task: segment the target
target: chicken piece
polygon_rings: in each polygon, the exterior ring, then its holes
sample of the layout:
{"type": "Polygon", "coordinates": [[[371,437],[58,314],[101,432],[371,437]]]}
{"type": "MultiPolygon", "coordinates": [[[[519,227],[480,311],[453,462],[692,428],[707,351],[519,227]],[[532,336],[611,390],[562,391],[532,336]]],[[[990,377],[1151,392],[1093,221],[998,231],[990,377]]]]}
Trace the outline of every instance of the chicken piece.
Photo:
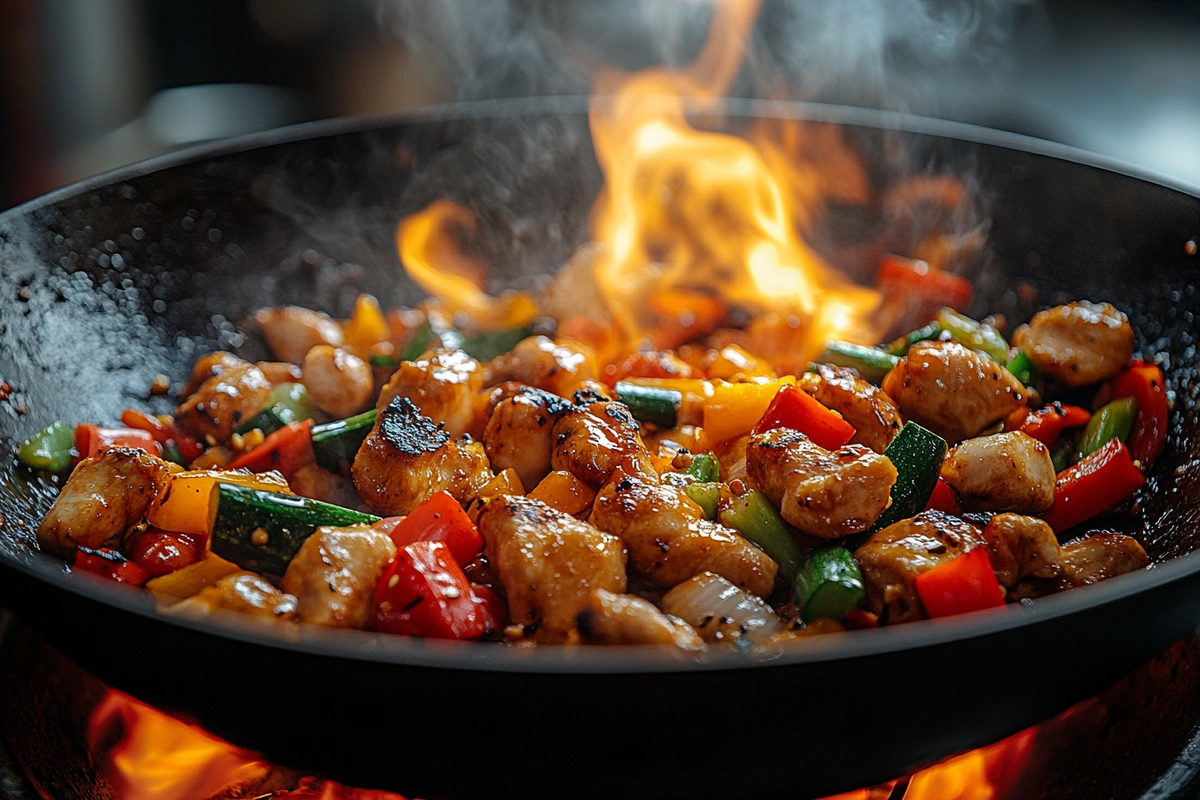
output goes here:
{"type": "Polygon", "coordinates": [[[572,407],[566,399],[532,387],[523,387],[515,396],[500,401],[492,412],[483,436],[483,444],[492,468],[498,472],[511,467],[516,471],[523,486],[533,488],[551,472],[551,462],[554,445],[554,423],[572,407]]]}
{"type": "Polygon", "coordinates": [[[481,435],[484,423],[477,397],[483,385],[483,374],[479,363],[461,351],[453,350],[437,350],[416,361],[403,362],[382,389],[376,404],[377,410],[382,411],[397,397],[407,398],[425,415],[443,424],[446,431],[455,438],[469,432],[475,436],[481,435]]]}
{"type": "Polygon", "coordinates": [[[917,343],[884,378],[882,388],[899,406],[905,417],[922,425],[954,444],[976,435],[1022,405],[1026,398],[1026,388],[1002,366],[958,343],[936,341],[917,343]]]}
{"type": "Polygon", "coordinates": [[[823,405],[839,413],[857,431],[849,443],[864,445],[877,453],[882,453],[902,426],[899,410],[891,398],[878,388],[863,379],[854,370],[822,364],[817,366],[817,372],[801,375],[799,387],[823,405]]]}
{"type": "Polygon", "coordinates": [[[247,363],[235,355],[225,351],[217,351],[203,356],[194,363],[191,375],[181,391],[180,396],[185,397],[194,393],[207,380],[229,370],[247,363]]]}
{"type": "Polygon", "coordinates": [[[347,350],[326,345],[318,345],[310,350],[304,358],[303,367],[303,382],[312,400],[326,413],[336,419],[343,419],[364,411],[370,407],[374,389],[374,380],[371,365],[347,350]]]}
{"type": "Polygon", "coordinates": [[[554,446],[551,462],[553,469],[567,471],[594,489],[599,490],[618,468],[628,475],[638,475],[657,480],[649,454],[640,436],[638,425],[625,405],[617,402],[596,402],[581,408],[577,406],[561,414],[553,426],[554,446]]]}
{"type": "Polygon", "coordinates": [[[167,483],[170,472],[165,462],[140,450],[125,448],[111,448],[96,456],[81,461],[70,475],[51,508],[38,526],[37,536],[41,550],[66,556],[78,547],[95,548],[120,545],[128,531],[143,520],[151,504],[167,483]]]}
{"type": "Polygon", "coordinates": [[[992,566],[1000,583],[1008,588],[1025,578],[1051,579],[1059,577],[1062,573],[1060,547],[1056,536],[1048,524],[1037,518],[1009,513],[994,516],[984,528],[982,533],[987,545],[992,566]]]}
{"type": "Polygon", "coordinates": [[[438,491],[446,491],[464,505],[492,478],[483,446],[465,435],[456,439],[420,411],[411,400],[398,396],[380,414],[373,429],[357,453],[350,473],[360,498],[383,516],[405,515],[438,491]]]}
{"type": "Polygon", "coordinates": [[[620,595],[626,588],[625,551],[620,539],[535,500],[520,496],[500,495],[488,499],[478,511],[477,526],[485,541],[485,553],[504,587],[512,622],[524,626],[527,635],[542,643],[565,643],[578,641],[577,618],[588,606],[593,589],[603,589],[620,595]]]}
{"type": "Polygon", "coordinates": [[[237,612],[261,619],[277,621],[292,621],[296,619],[297,601],[295,597],[281,592],[260,576],[250,572],[237,572],[223,578],[189,598],[169,607],[169,613],[195,617],[207,616],[214,611],[224,610],[237,612]]]}
{"type": "Polygon", "coordinates": [[[263,309],[255,314],[254,321],[263,334],[276,357],[294,364],[300,364],[311,348],[320,345],[339,346],[343,344],[344,336],[341,325],[324,313],[297,306],[284,306],[279,308],[263,309]]]}
{"type": "Polygon", "coordinates": [[[848,445],[832,452],[818,446],[801,433],[787,428],[780,428],[750,437],[747,449],[747,472],[751,486],[761,491],[774,503],[780,506],[783,518],[803,532],[825,539],[839,538],[863,531],[872,525],[889,505],[891,488],[897,479],[897,471],[891,461],[861,445],[848,445]]]}
{"type": "Polygon", "coordinates": [[[677,586],[663,596],[662,605],[664,612],[678,617],[693,627],[705,642],[735,645],[747,641],[754,644],[764,644],[772,641],[785,630],[783,623],[772,608],[765,601],[738,588],[725,579],[710,572],[702,572],[677,586]]]}
{"type": "Polygon", "coordinates": [[[1149,559],[1144,549],[1136,540],[1126,535],[1114,533],[1098,533],[1065,545],[1061,548],[1062,574],[1059,585],[1061,590],[1093,584],[1106,579],[1144,568],[1148,565],[1149,559]]]}
{"type": "Polygon", "coordinates": [[[281,583],[284,591],[296,597],[300,621],[332,627],[362,629],[371,622],[375,609],[375,589],[385,565],[395,556],[397,548],[388,535],[374,530],[368,524],[343,528],[321,527],[306,539],[289,564],[281,583]]]}
{"type": "Polygon", "coordinates": [[[663,613],[651,603],[637,596],[617,594],[598,588],[591,594],[587,607],[576,617],[580,633],[588,643],[628,645],[657,644],[673,645],[683,650],[704,650],[704,642],[693,628],[678,618],[663,613]]]}
{"type": "Polygon", "coordinates": [[[595,356],[590,347],[571,339],[556,341],[544,336],[533,336],[521,341],[508,353],[496,357],[485,367],[485,383],[489,386],[506,381],[517,381],[565,397],[569,396],[586,382],[599,380],[595,356]]]}
{"type": "Polygon", "coordinates": [[[629,551],[631,569],[662,588],[674,586],[704,571],[709,571],[762,598],[771,593],[778,567],[772,559],[736,532],[704,518],[703,511],[677,487],[649,483],[639,477],[626,477],[608,484],[599,494],[593,507],[591,522],[603,530],[621,537],[629,551]]]}
{"type": "Polygon", "coordinates": [[[926,511],[911,518],[900,521],[873,534],[854,554],[862,571],[868,609],[877,614],[889,625],[925,618],[926,614],[915,587],[916,576],[984,543],[982,533],[972,525],[958,518],[936,511],[926,511]]]}
{"type": "Polygon", "coordinates": [[[1042,375],[1071,387],[1082,386],[1113,378],[1130,363],[1134,347],[1134,334],[1124,314],[1108,303],[1077,302],[1052,308],[1036,314],[1027,326],[1022,326],[1014,332],[1014,343],[1027,353],[1042,375]]]}
{"type": "Polygon", "coordinates": [[[330,472],[313,463],[308,463],[296,470],[285,483],[297,495],[349,508],[359,508],[364,506],[356,494],[352,481],[346,476],[330,472]]]}
{"type": "Polygon", "coordinates": [[[1036,514],[1046,511],[1053,505],[1056,475],[1049,448],[1021,431],[1015,431],[965,440],[950,451],[941,468],[941,476],[957,492],[967,511],[1009,511],[1024,514],[1036,514]]]}
{"type": "Polygon", "coordinates": [[[210,436],[218,442],[226,442],[240,423],[258,413],[266,404],[273,387],[272,383],[257,365],[242,361],[237,364],[224,359],[219,363],[220,371],[205,380],[175,411],[176,424],[185,431],[201,439],[210,436]]]}

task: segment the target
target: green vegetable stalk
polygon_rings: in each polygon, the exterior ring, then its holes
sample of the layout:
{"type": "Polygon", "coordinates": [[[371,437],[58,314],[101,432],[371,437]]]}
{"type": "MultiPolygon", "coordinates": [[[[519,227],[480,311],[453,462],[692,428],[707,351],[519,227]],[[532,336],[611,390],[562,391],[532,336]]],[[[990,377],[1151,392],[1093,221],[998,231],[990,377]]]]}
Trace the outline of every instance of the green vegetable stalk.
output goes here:
{"type": "Polygon", "coordinates": [[[780,576],[792,583],[804,559],[804,555],[787,530],[779,512],[766,496],[756,490],[752,490],[733,500],[720,514],[720,522],[726,526],[735,529],[744,537],[757,545],[778,564],[780,576]]]}
{"type": "Polygon", "coordinates": [[[1077,462],[1098,450],[1115,437],[1125,442],[1131,433],[1137,412],[1137,400],[1131,396],[1110,402],[1094,413],[1084,429],[1074,456],[1074,461],[1077,462]]]}
{"type": "Polygon", "coordinates": [[[936,318],[943,330],[948,331],[954,340],[972,349],[982,353],[999,363],[1007,363],[1008,359],[1009,345],[996,328],[964,316],[948,308],[942,308],[936,318]]]}
{"type": "Polygon", "coordinates": [[[824,349],[816,359],[817,363],[826,363],[856,369],[864,379],[873,383],[880,383],[884,377],[899,361],[898,357],[879,349],[846,342],[830,340],[826,342],[824,349]]]}

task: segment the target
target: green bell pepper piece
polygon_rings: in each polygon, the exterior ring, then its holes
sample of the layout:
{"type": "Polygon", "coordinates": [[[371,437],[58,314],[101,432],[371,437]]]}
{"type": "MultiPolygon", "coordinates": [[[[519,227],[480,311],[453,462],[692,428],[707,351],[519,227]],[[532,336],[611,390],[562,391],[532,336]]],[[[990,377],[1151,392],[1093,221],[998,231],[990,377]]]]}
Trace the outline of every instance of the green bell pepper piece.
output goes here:
{"type": "Polygon", "coordinates": [[[61,421],[56,421],[44,429],[32,435],[22,443],[17,452],[17,460],[31,469],[56,473],[65,472],[71,465],[74,442],[74,429],[61,421]]]}

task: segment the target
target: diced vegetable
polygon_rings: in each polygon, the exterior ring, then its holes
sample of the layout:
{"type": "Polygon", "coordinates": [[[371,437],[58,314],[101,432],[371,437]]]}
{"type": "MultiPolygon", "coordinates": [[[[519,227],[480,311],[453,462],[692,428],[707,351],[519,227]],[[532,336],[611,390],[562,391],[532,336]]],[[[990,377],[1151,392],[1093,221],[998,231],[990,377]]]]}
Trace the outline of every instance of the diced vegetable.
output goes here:
{"type": "Polygon", "coordinates": [[[884,377],[899,361],[898,357],[877,348],[839,341],[827,341],[823,350],[815,360],[819,363],[825,363],[855,369],[866,381],[878,384],[884,377]]]}
{"type": "Polygon", "coordinates": [[[92,424],[79,424],[75,430],[75,450],[81,459],[93,457],[113,447],[124,447],[136,449],[155,455],[161,455],[161,448],[149,432],[127,428],[105,428],[92,424]]]}
{"type": "Polygon", "coordinates": [[[487,498],[498,495],[524,495],[525,491],[519,477],[514,469],[506,468],[494,476],[476,495],[481,498],[487,498]]]}
{"type": "Polygon", "coordinates": [[[121,423],[127,427],[149,432],[162,448],[164,458],[184,465],[189,463],[204,452],[204,446],[192,436],[176,429],[173,425],[165,423],[158,418],[133,409],[126,409],[121,416],[121,423]]]}
{"type": "Polygon", "coordinates": [[[228,483],[219,483],[213,499],[210,547],[213,552],[245,568],[273,575],[282,575],[305,539],[321,526],[343,527],[356,524],[372,524],[379,521],[379,517],[306,498],[271,492],[266,492],[228,483]]]}
{"type": "Polygon", "coordinates": [[[461,349],[474,359],[481,361],[489,361],[498,356],[509,352],[520,342],[533,334],[533,327],[529,325],[503,330],[479,332],[464,337],[461,349]]]}
{"type": "Polygon", "coordinates": [[[829,409],[801,389],[793,385],[781,388],[764,415],[754,427],[753,432],[757,434],[780,428],[788,428],[804,434],[814,443],[827,450],[835,450],[848,443],[856,433],[855,429],[836,412],[829,409]]]}
{"type": "Polygon", "coordinates": [[[1135,359],[1126,370],[1113,380],[1113,398],[1134,397],[1137,402],[1137,413],[1132,432],[1128,440],[1128,448],[1133,459],[1142,463],[1143,470],[1158,457],[1165,443],[1167,431],[1168,402],[1162,369],[1155,365],[1149,365],[1135,359]]]}
{"type": "Polygon", "coordinates": [[[839,621],[862,600],[865,593],[860,568],[852,554],[843,547],[832,545],[823,545],[810,553],[799,570],[795,580],[797,603],[801,610],[802,617],[807,621],[822,617],[839,621]]]}
{"type": "Polygon", "coordinates": [[[150,580],[145,584],[147,588],[161,595],[178,599],[185,599],[196,594],[206,587],[227,576],[239,571],[241,568],[209,551],[201,560],[170,573],[150,580]]]}
{"type": "Polygon", "coordinates": [[[986,548],[979,546],[944,563],[918,574],[915,580],[915,586],[928,615],[933,618],[955,615],[1004,605],[1004,594],[993,570],[986,548]]]}
{"type": "Polygon", "coordinates": [[[118,552],[109,548],[92,549],[80,547],[76,550],[73,565],[74,569],[103,576],[117,582],[135,586],[142,586],[150,577],[150,573],[118,552]]]}
{"type": "Polygon", "coordinates": [[[1020,431],[1050,447],[1054,446],[1065,429],[1083,426],[1093,417],[1087,410],[1077,406],[1064,405],[1057,402],[1034,411],[1022,407],[1009,416],[1005,423],[1005,431],[1020,431]]]}
{"type": "Polygon", "coordinates": [[[737,531],[747,539],[760,547],[779,567],[779,574],[790,583],[795,580],[798,570],[804,562],[804,555],[788,531],[778,511],[766,496],[756,490],[751,490],[736,498],[720,511],[720,523],[737,531]]]}
{"type": "Polygon", "coordinates": [[[640,385],[622,381],[616,385],[617,399],[628,407],[637,421],[653,424],[665,428],[674,428],[678,421],[678,414],[683,398],[682,393],[677,390],[640,385]]]}
{"type": "Polygon", "coordinates": [[[485,632],[492,632],[502,630],[509,622],[508,605],[506,599],[487,586],[475,583],[470,583],[471,593],[483,617],[485,632]]]}
{"type": "Polygon", "coordinates": [[[374,426],[377,415],[375,408],[349,418],[312,426],[311,431],[311,446],[318,466],[331,472],[344,472],[348,470],[362,444],[374,426]]]}
{"type": "Polygon", "coordinates": [[[151,575],[157,577],[168,574],[196,562],[202,555],[204,551],[203,545],[190,535],[151,528],[132,535],[124,548],[129,559],[141,566],[151,575]]]}
{"type": "Polygon", "coordinates": [[[1146,479],[1134,463],[1126,446],[1119,438],[1113,438],[1098,450],[1059,474],[1056,482],[1054,506],[1041,517],[1057,532],[1063,532],[1089,519],[1113,509],[1143,485],[1146,479]]]}
{"type": "Polygon", "coordinates": [[[23,442],[17,452],[17,460],[31,469],[57,473],[65,472],[71,465],[74,442],[74,430],[64,422],[56,421],[44,429],[34,434],[23,442]]]}
{"type": "Polygon", "coordinates": [[[267,436],[261,444],[241,454],[229,465],[229,469],[247,469],[253,472],[264,472],[276,470],[287,476],[294,475],[297,470],[314,460],[315,456],[313,450],[311,435],[313,424],[311,418],[303,421],[292,422],[267,436]]]}
{"type": "Polygon", "coordinates": [[[706,365],[705,373],[709,378],[729,380],[737,378],[743,380],[758,377],[775,380],[778,376],[766,361],[756,357],[737,345],[727,345],[719,350],[711,362],[706,365]]]}
{"type": "Polygon", "coordinates": [[[1137,411],[1137,398],[1130,396],[1108,403],[1093,414],[1082,434],[1074,459],[1077,462],[1099,449],[1112,439],[1127,440],[1132,432],[1137,411]]]}
{"type": "Polygon", "coordinates": [[[474,524],[458,502],[448,493],[443,491],[435,494],[420,504],[407,517],[382,520],[373,526],[375,530],[386,533],[399,548],[420,541],[436,541],[445,543],[458,564],[465,564],[483,550],[484,541],[474,524]]]}
{"type": "Polygon", "coordinates": [[[210,532],[212,500],[212,495],[219,483],[230,483],[268,492],[291,493],[284,478],[277,472],[254,474],[214,470],[198,470],[177,473],[170,476],[168,484],[147,512],[147,520],[157,528],[168,531],[207,536],[210,532]]]}
{"type": "Polygon", "coordinates": [[[710,520],[716,520],[718,515],[721,492],[721,484],[714,482],[693,483],[683,489],[689,498],[703,509],[706,518],[710,520]]]}
{"type": "Polygon", "coordinates": [[[455,561],[445,543],[440,541],[418,541],[401,548],[396,557],[384,570],[377,587],[376,596],[379,608],[376,623],[379,631],[436,638],[473,639],[483,635],[487,628],[487,619],[490,615],[481,608],[462,569],[455,561]]]}
{"type": "Polygon", "coordinates": [[[387,339],[390,333],[389,326],[377,299],[371,295],[363,293],[358,295],[355,306],[350,319],[342,325],[346,344],[361,353],[365,353],[374,345],[387,339]]]}
{"type": "Polygon", "coordinates": [[[1028,386],[1037,385],[1040,381],[1040,375],[1032,360],[1026,352],[1019,350],[1006,364],[1006,369],[1015,377],[1024,384],[1028,386]]]}
{"type": "Polygon", "coordinates": [[[1009,344],[995,327],[969,318],[949,308],[943,308],[938,312],[937,321],[945,332],[949,332],[954,340],[1002,364],[1008,364],[1009,344]]]}
{"type": "Polygon", "coordinates": [[[945,440],[914,422],[908,421],[886,448],[884,454],[896,468],[898,477],[891,491],[891,504],[868,531],[847,539],[847,546],[853,549],[875,532],[918,513],[928,504],[938,481],[940,469],[948,448],[945,440]]]}
{"type": "Polygon", "coordinates": [[[844,626],[849,630],[857,630],[874,629],[879,627],[879,619],[877,615],[872,612],[859,608],[853,608],[845,615],[841,621],[844,626]]]}
{"type": "Polygon", "coordinates": [[[300,383],[282,383],[273,389],[264,408],[257,414],[236,427],[236,432],[243,434],[255,429],[260,429],[265,434],[270,434],[290,423],[311,419],[319,415],[319,409],[309,395],[305,386],[300,383]]]}
{"type": "Polygon", "coordinates": [[[790,376],[773,381],[758,383],[742,383],[738,384],[718,383],[713,386],[713,396],[705,405],[703,411],[703,426],[710,441],[716,443],[749,433],[763,416],[782,386],[795,383],[795,378],[790,376]]]}
{"type": "Polygon", "coordinates": [[[938,322],[934,321],[903,336],[889,343],[885,351],[894,356],[903,357],[912,346],[920,342],[937,338],[942,330],[941,326],[938,322]]]}
{"type": "Polygon", "coordinates": [[[963,506],[955,490],[943,479],[939,477],[924,510],[934,510],[953,515],[961,515],[963,511],[963,506]]]}
{"type": "Polygon", "coordinates": [[[957,309],[967,308],[973,296],[973,285],[969,280],[931,267],[927,262],[888,254],[881,261],[876,283],[881,289],[893,291],[905,297],[915,297],[931,304],[942,304],[957,309]]]}
{"type": "Polygon", "coordinates": [[[696,482],[705,483],[719,482],[720,478],[720,466],[718,461],[712,454],[700,454],[693,456],[691,464],[683,472],[693,478],[696,482]]]}
{"type": "Polygon", "coordinates": [[[575,515],[591,508],[595,500],[596,492],[568,471],[552,471],[528,494],[531,498],[536,499],[564,513],[575,515]]]}
{"type": "Polygon", "coordinates": [[[427,322],[414,331],[411,337],[408,341],[395,366],[402,361],[412,361],[417,359],[430,348],[437,345],[437,336],[430,324],[427,322]]]}

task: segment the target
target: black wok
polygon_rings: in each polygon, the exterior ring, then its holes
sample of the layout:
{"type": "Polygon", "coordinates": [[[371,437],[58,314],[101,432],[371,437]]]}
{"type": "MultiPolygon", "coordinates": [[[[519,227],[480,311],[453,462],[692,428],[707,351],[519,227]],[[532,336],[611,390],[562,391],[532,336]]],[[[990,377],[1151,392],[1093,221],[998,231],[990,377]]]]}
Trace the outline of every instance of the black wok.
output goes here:
{"type": "MultiPolygon", "coordinates": [[[[16,390],[0,407],[1,482],[0,589],[5,603],[62,650],[104,680],[154,705],[183,712],[218,734],[293,766],[406,793],[488,796],[817,796],[889,779],[929,760],[996,740],[1093,694],[1200,621],[1200,492],[1195,275],[1200,263],[1186,243],[1200,234],[1200,200],[1070,149],[973,128],[856,110],[746,103],[732,116],[803,116],[843,123],[882,177],[898,143],[913,163],[970,172],[991,208],[991,267],[979,277],[977,306],[1025,319],[1040,306],[1075,297],[1112,301],[1130,314],[1143,352],[1161,355],[1176,402],[1169,445],[1134,512],[1118,522],[1138,535],[1156,564],[1152,569],[1033,603],[954,619],[816,639],[765,662],[715,652],[693,662],[656,651],[618,648],[517,650],[325,630],[268,632],[240,621],[197,623],[170,619],[140,593],[67,572],[59,561],[34,553],[32,531],[53,493],[8,469],[15,443],[55,419],[113,421],[124,406],[167,410],[169,401],[145,395],[155,372],[180,382],[198,353],[216,346],[257,352],[238,326],[255,307],[293,301],[343,314],[360,288],[393,302],[416,299],[399,270],[392,238],[395,221],[442,195],[465,202],[478,212],[501,283],[552,269],[584,238],[587,210],[600,183],[579,99],[464,105],[385,123],[320,125],[276,132],[136,166],[68,188],[0,216],[0,373],[16,390]]],[[[843,230],[869,227],[869,213],[843,230]]]]}

